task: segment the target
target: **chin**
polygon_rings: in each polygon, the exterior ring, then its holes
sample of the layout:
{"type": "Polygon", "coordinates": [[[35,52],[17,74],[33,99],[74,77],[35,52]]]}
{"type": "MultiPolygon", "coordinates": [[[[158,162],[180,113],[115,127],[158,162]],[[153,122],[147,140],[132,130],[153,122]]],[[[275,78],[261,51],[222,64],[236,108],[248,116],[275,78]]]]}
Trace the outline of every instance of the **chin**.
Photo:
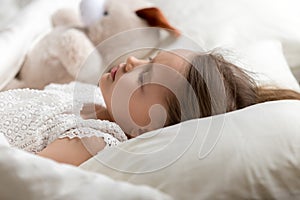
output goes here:
{"type": "Polygon", "coordinates": [[[101,78],[99,86],[101,92],[104,100],[104,102],[106,105],[107,107],[107,103],[109,102],[110,91],[109,86],[107,82],[107,80],[102,80],[102,78],[101,78]]]}
{"type": "Polygon", "coordinates": [[[103,79],[105,79],[103,75],[100,80],[98,85],[99,85],[100,90],[103,96],[104,96],[106,89],[105,91],[106,85],[105,80],[103,79]]]}
{"type": "Polygon", "coordinates": [[[109,79],[109,73],[107,73],[103,75],[100,79],[98,84],[100,89],[101,89],[102,94],[107,86],[109,79]]]}

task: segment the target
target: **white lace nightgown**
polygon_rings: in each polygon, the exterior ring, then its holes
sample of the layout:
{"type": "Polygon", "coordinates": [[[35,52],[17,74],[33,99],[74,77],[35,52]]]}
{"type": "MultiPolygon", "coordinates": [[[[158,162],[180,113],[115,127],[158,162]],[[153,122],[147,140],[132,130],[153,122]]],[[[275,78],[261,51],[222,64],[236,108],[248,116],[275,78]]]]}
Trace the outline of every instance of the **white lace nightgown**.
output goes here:
{"type": "Polygon", "coordinates": [[[103,99],[98,87],[86,84],[75,82],[63,85],[56,84],[52,84],[46,87],[45,90],[19,89],[2,92],[0,92],[0,131],[6,138],[10,145],[29,152],[35,153],[39,152],[56,139],[65,137],[72,138],[76,137],[81,138],[95,136],[102,137],[108,146],[116,145],[120,142],[127,140],[126,136],[118,125],[112,122],[101,120],[89,119],[85,120],[80,117],[80,111],[82,108],[83,104],[95,103],[104,105],[103,99]]]}

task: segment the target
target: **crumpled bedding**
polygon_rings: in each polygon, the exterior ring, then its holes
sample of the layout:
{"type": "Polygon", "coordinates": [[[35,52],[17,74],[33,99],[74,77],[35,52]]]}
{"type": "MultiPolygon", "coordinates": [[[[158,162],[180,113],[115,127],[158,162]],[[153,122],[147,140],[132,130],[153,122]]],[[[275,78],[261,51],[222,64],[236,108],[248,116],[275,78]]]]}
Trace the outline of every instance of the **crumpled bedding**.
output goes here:
{"type": "Polygon", "coordinates": [[[0,133],[0,186],[0,199],[11,200],[23,199],[38,200],[48,200],[52,199],[61,200],[71,199],[73,200],[86,199],[91,200],[98,199],[125,200],[138,200],[142,199],[149,200],[171,200],[171,198],[155,189],[145,186],[139,186],[120,181],[116,181],[104,175],[97,173],[87,172],[71,165],[61,164],[55,162],[51,160],[47,159],[4,145],[5,141],[0,133]]]}

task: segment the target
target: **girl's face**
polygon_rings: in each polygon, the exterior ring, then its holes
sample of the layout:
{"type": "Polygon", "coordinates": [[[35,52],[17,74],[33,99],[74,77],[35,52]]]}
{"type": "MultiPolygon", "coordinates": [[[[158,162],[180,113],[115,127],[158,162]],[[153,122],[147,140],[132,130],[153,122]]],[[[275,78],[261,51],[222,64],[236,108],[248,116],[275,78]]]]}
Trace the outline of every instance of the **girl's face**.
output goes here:
{"type": "Polygon", "coordinates": [[[161,52],[154,58],[150,60],[141,60],[134,57],[127,58],[126,62],[113,67],[110,72],[103,75],[100,80],[100,87],[110,116],[129,136],[134,137],[144,132],[164,127],[167,118],[166,107],[167,109],[166,98],[175,90],[179,88],[181,82],[179,77],[182,77],[185,70],[188,65],[185,60],[176,54],[169,52],[161,52]]]}

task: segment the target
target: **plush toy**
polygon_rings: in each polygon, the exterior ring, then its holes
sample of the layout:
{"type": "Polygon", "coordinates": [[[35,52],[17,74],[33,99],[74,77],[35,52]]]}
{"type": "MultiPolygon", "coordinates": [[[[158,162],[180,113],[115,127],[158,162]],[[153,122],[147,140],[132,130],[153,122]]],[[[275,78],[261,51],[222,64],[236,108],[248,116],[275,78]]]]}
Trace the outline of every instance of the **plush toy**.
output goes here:
{"type": "MultiPolygon", "coordinates": [[[[95,51],[95,47],[108,38],[120,32],[136,28],[155,26],[165,28],[172,30],[175,36],[179,34],[178,30],[172,27],[158,9],[154,7],[150,7],[149,3],[143,0],[83,0],[80,5],[81,14],[78,14],[74,11],[65,9],[57,11],[52,18],[53,30],[34,45],[28,53],[22,66],[18,74],[3,90],[18,88],[32,88],[41,89],[49,83],[67,83],[75,80],[95,84],[98,80],[101,73],[101,66],[105,65],[104,60],[108,61],[110,53],[114,48],[118,49],[123,45],[128,45],[131,41],[116,41],[113,47],[100,51],[95,51]]],[[[151,38],[152,42],[159,40],[159,35],[145,36],[145,38],[151,38]]]]}

